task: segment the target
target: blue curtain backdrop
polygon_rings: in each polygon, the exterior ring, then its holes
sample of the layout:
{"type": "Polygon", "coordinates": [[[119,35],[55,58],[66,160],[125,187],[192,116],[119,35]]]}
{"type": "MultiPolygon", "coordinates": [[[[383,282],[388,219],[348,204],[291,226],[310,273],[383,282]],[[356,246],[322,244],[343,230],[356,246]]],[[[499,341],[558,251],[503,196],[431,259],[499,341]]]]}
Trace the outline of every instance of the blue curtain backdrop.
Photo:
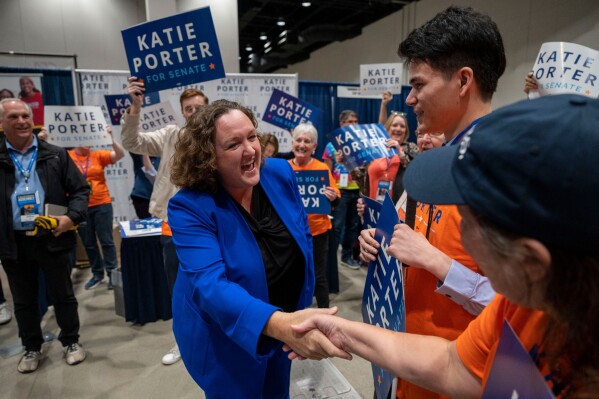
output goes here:
{"type": "MultiPolygon", "coordinates": [[[[298,97],[303,100],[321,109],[323,113],[323,118],[321,122],[317,127],[319,135],[318,146],[316,152],[317,157],[321,158],[323,152],[326,145],[329,141],[329,133],[339,127],[339,122],[338,117],[341,111],[349,109],[356,112],[361,123],[378,123],[381,101],[376,99],[369,99],[337,98],[337,86],[349,86],[358,87],[358,84],[333,82],[305,81],[300,81],[298,97]]],[[[415,136],[414,131],[417,124],[415,116],[411,107],[406,106],[405,100],[410,90],[410,86],[403,86],[401,95],[395,95],[392,100],[387,106],[387,110],[389,114],[393,111],[403,112],[407,114],[408,118],[408,123],[411,132],[410,141],[415,141],[415,136]]]]}
{"type": "Polygon", "coordinates": [[[10,73],[21,74],[25,76],[29,74],[42,74],[42,93],[44,105],[75,105],[75,100],[73,90],[73,86],[72,71],[68,70],[46,69],[21,68],[5,67],[0,67],[0,73],[10,73]]]}

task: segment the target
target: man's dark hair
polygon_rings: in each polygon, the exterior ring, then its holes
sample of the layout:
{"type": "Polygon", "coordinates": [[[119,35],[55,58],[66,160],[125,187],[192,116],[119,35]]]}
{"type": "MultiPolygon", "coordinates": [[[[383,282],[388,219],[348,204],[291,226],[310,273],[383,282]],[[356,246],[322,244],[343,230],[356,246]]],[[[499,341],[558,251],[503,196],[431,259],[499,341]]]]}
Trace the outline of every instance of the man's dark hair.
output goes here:
{"type": "Polygon", "coordinates": [[[441,72],[448,78],[461,67],[471,67],[483,100],[489,101],[496,90],[498,81],[505,69],[506,63],[505,52],[501,35],[496,24],[489,16],[476,11],[472,7],[451,6],[437,15],[420,27],[412,31],[404,41],[399,44],[398,55],[410,62],[425,62],[433,68],[441,72]]]}

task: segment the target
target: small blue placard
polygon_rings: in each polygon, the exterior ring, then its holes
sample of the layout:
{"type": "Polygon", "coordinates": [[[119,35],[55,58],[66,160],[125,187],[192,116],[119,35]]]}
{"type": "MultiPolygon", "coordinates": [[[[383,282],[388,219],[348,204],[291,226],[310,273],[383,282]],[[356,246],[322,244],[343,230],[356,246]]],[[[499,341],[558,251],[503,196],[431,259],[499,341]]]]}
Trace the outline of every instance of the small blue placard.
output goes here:
{"type": "MultiPolygon", "coordinates": [[[[126,94],[118,95],[105,95],[105,100],[112,125],[120,125],[120,121],[122,116],[131,105],[131,97],[126,94]]],[[[159,93],[154,92],[145,94],[142,98],[142,106],[160,103],[159,93]]]]}
{"type": "Polygon", "coordinates": [[[508,322],[504,321],[500,340],[497,348],[492,367],[481,399],[504,398],[524,398],[547,399],[555,399],[544,378],[508,322]]]}
{"type": "MultiPolygon", "coordinates": [[[[402,265],[397,259],[387,254],[387,250],[396,224],[399,223],[398,215],[391,199],[387,193],[383,203],[376,229],[375,238],[380,245],[376,261],[372,261],[369,265],[363,294],[362,313],[364,322],[391,330],[405,332],[406,321],[404,299],[402,265]]],[[[377,399],[386,399],[395,377],[393,373],[372,364],[373,377],[377,399]]]]}
{"type": "Polygon", "coordinates": [[[300,194],[305,210],[307,214],[330,214],[331,209],[330,202],[326,197],[325,194],[326,187],[330,185],[328,171],[324,170],[301,170],[295,172],[300,194]]]}
{"type": "Polygon", "coordinates": [[[331,137],[331,141],[336,150],[343,153],[343,162],[348,169],[351,170],[379,158],[388,157],[396,154],[395,149],[387,149],[385,144],[389,136],[383,125],[379,124],[355,124],[341,127],[330,133],[331,137]]]}
{"type": "Polygon", "coordinates": [[[144,82],[147,92],[154,92],[162,90],[225,77],[225,73],[213,21],[209,6],[184,13],[140,24],[122,31],[123,40],[131,74],[144,82]]]}
{"type": "Polygon", "coordinates": [[[281,128],[288,130],[295,128],[298,124],[309,122],[315,126],[319,125],[321,118],[321,110],[310,104],[278,89],[274,89],[268,104],[262,118],[264,121],[281,128]]]}
{"type": "Polygon", "coordinates": [[[363,218],[364,222],[363,228],[365,229],[376,228],[382,208],[382,203],[365,196],[361,196],[365,206],[363,218]]]}

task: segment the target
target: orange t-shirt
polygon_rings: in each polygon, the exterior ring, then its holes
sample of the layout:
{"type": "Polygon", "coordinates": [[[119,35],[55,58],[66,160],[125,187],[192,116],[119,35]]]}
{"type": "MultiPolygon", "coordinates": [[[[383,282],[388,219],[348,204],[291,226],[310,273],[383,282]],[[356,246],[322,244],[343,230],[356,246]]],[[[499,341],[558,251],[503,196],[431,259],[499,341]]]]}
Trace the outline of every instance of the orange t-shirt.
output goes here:
{"type": "MultiPolygon", "coordinates": [[[[430,272],[410,266],[405,272],[404,287],[406,314],[406,331],[410,333],[437,336],[451,340],[455,340],[475,317],[458,304],[449,298],[434,292],[437,287],[438,279],[430,272]]],[[[418,203],[414,230],[425,236],[429,219],[429,210],[432,209],[432,221],[429,236],[429,242],[448,256],[477,273],[481,273],[480,269],[464,249],[461,242],[460,225],[461,218],[455,205],[431,205],[418,203]]],[[[443,398],[444,397],[413,384],[400,380],[398,384],[398,398],[423,399],[443,398]]]]}
{"type": "MultiPolygon", "coordinates": [[[[396,176],[398,172],[400,164],[399,155],[395,155],[390,158],[385,157],[376,159],[370,163],[367,170],[369,181],[369,197],[375,199],[376,199],[378,191],[378,185],[380,180],[384,180],[394,182],[396,176]]],[[[395,187],[391,187],[388,195],[392,196],[392,192],[395,187]]]]}
{"type": "MultiPolygon", "coordinates": [[[[535,346],[540,347],[550,318],[542,311],[522,307],[514,304],[500,294],[496,294],[493,300],[457,339],[456,344],[458,354],[462,362],[469,371],[483,381],[483,390],[492,367],[496,349],[500,339],[504,320],[508,321],[525,348],[529,351],[535,346]]],[[[546,363],[541,362],[540,370],[543,375],[548,375],[549,371],[546,363]]]]}
{"type": "Polygon", "coordinates": [[[88,207],[112,203],[111,198],[106,182],[104,171],[106,166],[112,164],[110,157],[111,150],[94,150],[89,152],[89,155],[81,155],[76,153],[74,149],[67,151],[90,186],[91,190],[88,207]]]}
{"type": "MultiPolygon", "coordinates": [[[[318,214],[308,214],[307,217],[310,230],[312,236],[323,234],[332,228],[332,224],[328,215],[318,214]]],[[[330,186],[336,191],[338,199],[340,196],[340,192],[335,184],[335,180],[326,164],[313,158],[307,165],[303,166],[296,165],[293,161],[293,159],[289,160],[291,167],[295,170],[324,170],[328,171],[330,186]]]]}

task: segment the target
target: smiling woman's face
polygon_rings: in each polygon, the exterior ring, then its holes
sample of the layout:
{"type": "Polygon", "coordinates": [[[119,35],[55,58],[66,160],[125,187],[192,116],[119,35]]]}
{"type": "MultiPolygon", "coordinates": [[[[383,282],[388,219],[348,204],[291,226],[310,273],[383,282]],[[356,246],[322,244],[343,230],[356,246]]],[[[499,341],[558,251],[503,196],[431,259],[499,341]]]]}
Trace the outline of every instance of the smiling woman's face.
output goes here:
{"type": "Polygon", "coordinates": [[[259,181],[260,177],[261,147],[256,130],[250,119],[242,112],[238,110],[233,110],[219,117],[215,124],[216,129],[215,138],[216,165],[220,183],[228,193],[235,197],[256,185],[259,181]]]}

